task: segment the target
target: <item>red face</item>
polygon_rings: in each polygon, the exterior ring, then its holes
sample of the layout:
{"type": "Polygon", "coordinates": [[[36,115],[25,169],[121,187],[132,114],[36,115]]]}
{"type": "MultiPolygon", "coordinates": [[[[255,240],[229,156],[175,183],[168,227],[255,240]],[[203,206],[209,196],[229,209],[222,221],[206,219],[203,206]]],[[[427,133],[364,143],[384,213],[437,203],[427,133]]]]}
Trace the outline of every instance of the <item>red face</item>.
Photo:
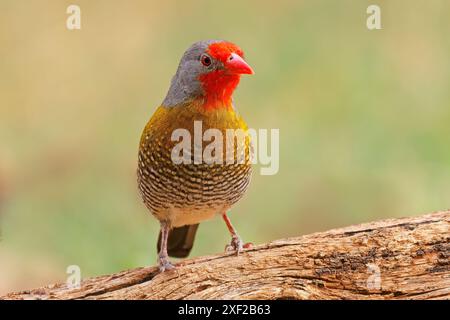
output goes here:
{"type": "Polygon", "coordinates": [[[217,69],[213,69],[209,72],[201,75],[200,78],[206,96],[205,105],[206,108],[214,108],[222,106],[231,107],[231,98],[232,94],[239,82],[241,74],[252,74],[254,73],[252,69],[243,59],[243,52],[239,47],[232,43],[228,42],[217,42],[212,44],[208,47],[207,54],[201,56],[201,63],[207,67],[214,63],[211,59],[213,59],[220,63],[222,67],[217,69]]]}
{"type": "Polygon", "coordinates": [[[251,67],[244,61],[243,56],[243,51],[239,47],[232,43],[228,42],[218,42],[210,45],[208,51],[209,54],[215,59],[223,63],[226,71],[233,74],[252,74],[254,73],[251,67]]]}

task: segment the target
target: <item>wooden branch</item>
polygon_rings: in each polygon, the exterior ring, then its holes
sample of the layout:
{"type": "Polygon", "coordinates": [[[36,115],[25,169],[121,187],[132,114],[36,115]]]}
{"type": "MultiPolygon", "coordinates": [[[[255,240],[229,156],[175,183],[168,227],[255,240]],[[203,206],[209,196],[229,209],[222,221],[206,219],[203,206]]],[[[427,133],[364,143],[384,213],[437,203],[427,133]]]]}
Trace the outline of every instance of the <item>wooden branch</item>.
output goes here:
{"type": "Polygon", "coordinates": [[[33,290],[8,294],[0,299],[450,299],[450,210],[417,217],[385,220],[293,238],[279,240],[247,250],[237,257],[231,254],[221,254],[182,261],[173,272],[158,273],[156,267],[139,268],[118,273],[84,280],[79,289],[68,289],[65,284],[53,285],[33,290]]]}

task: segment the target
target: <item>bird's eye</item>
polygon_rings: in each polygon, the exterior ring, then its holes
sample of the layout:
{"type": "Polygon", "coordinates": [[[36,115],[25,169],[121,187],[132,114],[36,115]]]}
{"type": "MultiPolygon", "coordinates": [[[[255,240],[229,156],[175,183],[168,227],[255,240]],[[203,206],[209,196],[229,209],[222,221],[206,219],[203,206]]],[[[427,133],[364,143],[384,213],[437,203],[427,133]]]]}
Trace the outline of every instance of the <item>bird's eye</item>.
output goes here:
{"type": "Polygon", "coordinates": [[[208,55],[204,54],[203,54],[200,59],[202,64],[205,66],[210,66],[212,62],[210,57],[208,55]]]}

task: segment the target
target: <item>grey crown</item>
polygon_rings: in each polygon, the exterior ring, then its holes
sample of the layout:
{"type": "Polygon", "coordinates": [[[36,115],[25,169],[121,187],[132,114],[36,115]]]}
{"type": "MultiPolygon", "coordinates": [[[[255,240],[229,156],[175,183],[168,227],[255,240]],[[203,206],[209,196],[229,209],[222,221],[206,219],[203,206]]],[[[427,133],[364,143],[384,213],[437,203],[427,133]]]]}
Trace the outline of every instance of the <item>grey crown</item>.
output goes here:
{"type": "Polygon", "coordinates": [[[188,48],[183,55],[179,64],[176,74],[173,76],[169,90],[163,102],[163,106],[172,107],[188,101],[190,99],[204,95],[203,89],[199,80],[200,75],[211,71],[215,69],[223,68],[223,64],[213,58],[211,65],[207,67],[200,62],[201,55],[205,53],[210,44],[224,41],[222,40],[203,40],[195,43],[188,48]]]}

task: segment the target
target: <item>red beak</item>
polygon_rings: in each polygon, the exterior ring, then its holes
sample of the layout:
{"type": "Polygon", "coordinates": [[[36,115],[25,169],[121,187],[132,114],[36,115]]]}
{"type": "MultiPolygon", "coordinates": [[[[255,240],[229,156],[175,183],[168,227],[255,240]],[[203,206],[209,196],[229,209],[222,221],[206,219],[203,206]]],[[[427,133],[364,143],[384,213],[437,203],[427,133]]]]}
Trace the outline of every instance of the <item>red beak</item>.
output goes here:
{"type": "Polygon", "coordinates": [[[244,59],[237,54],[236,53],[232,53],[228,59],[225,65],[228,71],[238,74],[254,74],[254,72],[252,68],[244,61],[244,59]]]}

